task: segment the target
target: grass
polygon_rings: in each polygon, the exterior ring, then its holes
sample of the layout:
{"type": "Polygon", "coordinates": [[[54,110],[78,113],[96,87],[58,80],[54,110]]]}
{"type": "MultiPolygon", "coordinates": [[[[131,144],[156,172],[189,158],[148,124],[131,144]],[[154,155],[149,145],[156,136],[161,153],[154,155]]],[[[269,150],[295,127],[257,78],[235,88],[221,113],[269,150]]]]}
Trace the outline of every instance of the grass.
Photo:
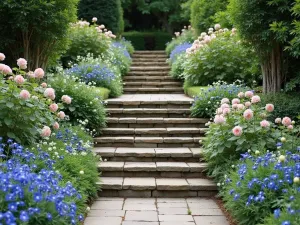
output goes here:
{"type": "Polygon", "coordinates": [[[106,88],[99,87],[95,87],[95,88],[99,93],[99,94],[103,100],[108,99],[110,92],[110,90],[106,88]]]}
{"type": "Polygon", "coordinates": [[[197,95],[203,90],[200,89],[206,89],[209,87],[205,86],[190,86],[192,87],[187,87],[185,90],[186,94],[191,97],[195,97],[197,95]]]}

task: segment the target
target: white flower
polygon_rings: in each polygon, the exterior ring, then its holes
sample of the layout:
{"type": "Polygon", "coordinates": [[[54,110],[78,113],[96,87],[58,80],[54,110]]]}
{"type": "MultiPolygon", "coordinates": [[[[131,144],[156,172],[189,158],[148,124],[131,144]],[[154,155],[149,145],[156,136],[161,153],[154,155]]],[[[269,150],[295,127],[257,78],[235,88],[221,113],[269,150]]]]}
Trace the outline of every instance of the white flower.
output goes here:
{"type": "Polygon", "coordinates": [[[92,208],[88,207],[87,206],[86,211],[90,211],[91,209],[92,208]]]}
{"type": "Polygon", "coordinates": [[[82,170],[79,172],[82,176],[84,173],[84,171],[82,170]]]}

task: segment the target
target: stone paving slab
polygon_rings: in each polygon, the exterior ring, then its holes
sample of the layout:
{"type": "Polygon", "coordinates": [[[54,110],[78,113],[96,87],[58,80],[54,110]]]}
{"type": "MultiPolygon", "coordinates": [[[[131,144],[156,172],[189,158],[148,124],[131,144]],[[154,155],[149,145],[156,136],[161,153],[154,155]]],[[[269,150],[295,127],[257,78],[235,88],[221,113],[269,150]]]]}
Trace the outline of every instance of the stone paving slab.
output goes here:
{"type": "Polygon", "coordinates": [[[125,180],[121,177],[102,177],[100,181],[102,189],[122,189],[123,184],[123,180],[125,180]]]}
{"type": "Polygon", "coordinates": [[[127,211],[123,210],[109,209],[108,209],[103,209],[99,210],[92,210],[88,213],[88,217],[123,217],[125,216],[125,212],[127,211]]]}
{"type": "Polygon", "coordinates": [[[134,172],[141,171],[146,172],[155,171],[157,170],[157,166],[156,166],[155,162],[126,162],[124,167],[124,171],[136,171],[134,172]]]}
{"type": "Polygon", "coordinates": [[[138,190],[152,190],[156,189],[156,187],[155,178],[130,178],[126,177],[124,178],[123,189],[138,190]]]}
{"type": "Polygon", "coordinates": [[[158,211],[159,215],[188,215],[188,208],[186,207],[184,208],[158,208],[158,211]]]}
{"type": "Polygon", "coordinates": [[[193,222],[177,222],[171,221],[173,222],[161,222],[160,225],[195,225],[195,223],[193,222]]]}
{"type": "Polygon", "coordinates": [[[195,216],[194,219],[196,223],[196,225],[229,225],[229,223],[226,218],[225,216],[195,216]]]}
{"type": "Polygon", "coordinates": [[[84,223],[86,225],[120,225],[122,221],[122,217],[87,217],[84,223]]]}
{"type": "Polygon", "coordinates": [[[194,222],[194,220],[192,216],[190,215],[159,215],[158,218],[159,216],[159,221],[162,222],[194,222]]]}
{"type": "MultiPolygon", "coordinates": [[[[137,204],[139,203],[125,203],[123,209],[127,211],[127,212],[130,211],[155,211],[156,213],[157,208],[156,210],[156,205],[153,203],[137,204]]],[[[130,220],[132,219],[127,219],[130,220]]]]}
{"type": "Polygon", "coordinates": [[[152,222],[157,222],[158,220],[158,215],[157,211],[127,211],[125,217],[125,221],[127,220],[131,221],[152,222]]]}
{"type": "Polygon", "coordinates": [[[96,210],[106,209],[113,210],[121,210],[123,207],[123,203],[125,202],[121,201],[97,201],[92,205],[91,209],[96,210]]]}
{"type": "Polygon", "coordinates": [[[122,225],[159,225],[159,222],[142,222],[138,221],[140,222],[132,221],[123,221],[122,225]]]}

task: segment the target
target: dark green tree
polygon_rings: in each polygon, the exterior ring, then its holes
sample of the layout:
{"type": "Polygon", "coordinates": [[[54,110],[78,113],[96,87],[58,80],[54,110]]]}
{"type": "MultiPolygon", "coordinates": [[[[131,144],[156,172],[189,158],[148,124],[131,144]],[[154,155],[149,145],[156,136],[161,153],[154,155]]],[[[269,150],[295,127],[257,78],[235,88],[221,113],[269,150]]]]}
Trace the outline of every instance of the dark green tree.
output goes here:
{"type": "Polygon", "coordinates": [[[119,35],[123,32],[124,28],[123,11],[121,3],[121,0],[80,0],[78,8],[78,17],[81,19],[88,20],[86,21],[91,21],[93,17],[97,17],[98,21],[98,23],[103,24],[110,30],[114,33],[119,35]]]}

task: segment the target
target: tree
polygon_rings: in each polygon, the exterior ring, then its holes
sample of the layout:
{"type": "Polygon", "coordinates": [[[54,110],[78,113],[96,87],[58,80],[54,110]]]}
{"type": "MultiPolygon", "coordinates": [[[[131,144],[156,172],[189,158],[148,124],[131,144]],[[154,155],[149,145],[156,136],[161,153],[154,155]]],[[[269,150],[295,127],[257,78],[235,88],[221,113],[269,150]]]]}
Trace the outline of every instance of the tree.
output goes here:
{"type": "Polygon", "coordinates": [[[258,0],[231,0],[230,7],[231,16],[235,25],[238,29],[243,39],[247,41],[253,45],[261,59],[261,65],[263,76],[263,87],[265,93],[274,92],[279,92],[289,69],[288,61],[291,56],[291,53],[295,51],[295,46],[292,44],[299,42],[299,31],[297,32],[295,28],[299,27],[299,23],[294,21],[299,18],[299,0],[268,0],[264,1],[258,0]],[[291,48],[289,52],[283,50],[291,48]]]}
{"type": "Polygon", "coordinates": [[[16,59],[22,57],[28,60],[28,68],[31,69],[39,67],[45,68],[49,60],[54,57],[59,55],[59,53],[65,49],[66,36],[70,22],[74,22],[76,19],[76,13],[78,0],[34,0],[20,1],[2,0],[0,6],[0,22],[1,32],[0,45],[2,49],[6,54],[10,60],[15,62],[16,59]]]}
{"type": "Polygon", "coordinates": [[[91,21],[93,17],[97,17],[98,21],[98,23],[103,24],[110,30],[114,32],[116,34],[120,34],[123,32],[124,28],[123,11],[121,3],[121,0],[80,0],[78,8],[78,15],[79,19],[83,19],[89,21],[91,21]]]}

